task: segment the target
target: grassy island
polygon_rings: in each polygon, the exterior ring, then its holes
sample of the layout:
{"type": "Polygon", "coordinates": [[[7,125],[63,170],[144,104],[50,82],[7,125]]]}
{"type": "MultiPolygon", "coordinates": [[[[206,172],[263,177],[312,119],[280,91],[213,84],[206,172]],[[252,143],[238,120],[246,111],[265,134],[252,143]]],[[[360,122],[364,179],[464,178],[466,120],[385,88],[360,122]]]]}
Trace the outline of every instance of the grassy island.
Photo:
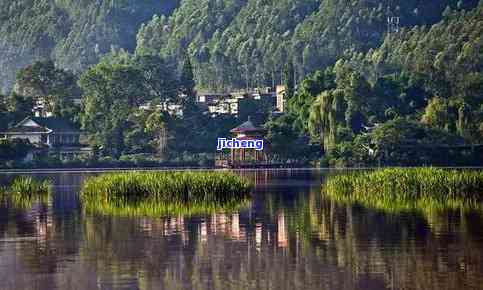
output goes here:
{"type": "Polygon", "coordinates": [[[84,208],[89,212],[105,214],[128,216],[138,215],[147,216],[158,216],[174,214],[188,215],[209,213],[220,210],[229,211],[235,210],[247,204],[251,188],[251,184],[235,174],[224,172],[131,172],[125,173],[107,174],[87,179],[81,192],[81,198],[84,208]]]}
{"type": "Polygon", "coordinates": [[[31,177],[26,177],[22,176],[14,179],[12,183],[8,186],[0,190],[2,197],[11,201],[17,206],[24,207],[30,207],[34,202],[38,201],[43,202],[47,201],[51,194],[52,190],[52,184],[50,180],[39,181],[31,177]]]}
{"type": "Polygon", "coordinates": [[[483,208],[483,171],[471,170],[450,170],[430,168],[395,168],[372,171],[357,172],[329,177],[323,190],[329,198],[343,202],[353,202],[369,207],[391,212],[397,212],[413,210],[421,210],[478,209],[483,208]]]}

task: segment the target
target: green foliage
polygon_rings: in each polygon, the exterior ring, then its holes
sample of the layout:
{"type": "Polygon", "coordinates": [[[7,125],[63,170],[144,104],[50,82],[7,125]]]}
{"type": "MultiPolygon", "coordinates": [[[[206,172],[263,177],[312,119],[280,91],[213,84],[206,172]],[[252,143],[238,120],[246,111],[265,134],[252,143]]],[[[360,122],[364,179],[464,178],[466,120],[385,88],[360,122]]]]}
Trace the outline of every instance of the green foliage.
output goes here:
{"type": "Polygon", "coordinates": [[[181,90],[183,94],[184,94],[188,97],[194,97],[195,95],[195,83],[193,69],[191,62],[188,56],[187,56],[183,64],[183,67],[181,73],[180,80],[181,90]]]}
{"type": "MultiPolygon", "coordinates": [[[[15,71],[39,59],[52,58],[60,67],[79,72],[98,62],[101,57],[115,49],[122,49],[142,55],[159,55],[172,58],[181,64],[187,52],[193,61],[195,79],[201,88],[223,89],[237,87],[271,85],[289,81],[283,72],[287,63],[293,64],[293,77],[295,82],[302,80],[307,74],[333,64],[341,57],[353,51],[366,52],[379,46],[387,34],[387,16],[398,16],[401,20],[401,27],[431,25],[441,20],[452,21],[455,12],[448,10],[443,14],[445,8],[470,10],[478,4],[478,0],[392,1],[387,6],[383,2],[355,0],[294,0],[272,1],[248,0],[213,0],[117,1],[46,1],[21,0],[17,1],[5,1],[0,4],[0,64],[4,69],[1,76],[3,90],[12,86],[15,71]]],[[[478,50],[477,41],[466,47],[465,59],[470,59],[478,50]]],[[[439,33],[448,37],[454,37],[459,33],[439,33]]],[[[438,58],[442,60],[449,56],[442,54],[438,58]]]]}
{"type": "Polygon", "coordinates": [[[0,91],[5,91],[11,87],[17,70],[38,60],[51,58],[62,68],[79,72],[98,62],[101,57],[113,49],[123,48],[129,51],[134,51],[137,32],[142,23],[150,19],[155,14],[169,14],[178,4],[179,0],[113,1],[96,1],[92,0],[80,1],[64,0],[60,1],[40,0],[9,0],[0,2],[0,65],[3,69],[0,73],[0,91]]]}
{"type": "Polygon", "coordinates": [[[9,140],[5,139],[0,139],[0,161],[4,161],[13,160],[23,159],[33,147],[28,140],[18,139],[9,140]]]}
{"type": "Polygon", "coordinates": [[[463,144],[463,139],[442,129],[427,126],[416,121],[408,120],[401,118],[396,118],[374,128],[370,133],[359,136],[355,139],[354,144],[360,148],[364,148],[366,155],[363,159],[367,163],[393,165],[415,165],[430,164],[439,165],[474,164],[474,162],[479,162],[477,156],[479,154],[468,149],[464,150],[450,147],[463,144]]]}
{"type": "Polygon", "coordinates": [[[321,144],[323,145],[324,149],[328,151],[338,142],[337,133],[339,126],[344,125],[343,115],[344,116],[343,98],[344,96],[342,90],[336,90],[332,91],[326,91],[319,95],[314,103],[313,102],[309,119],[309,129],[314,136],[321,136],[321,144]]]}
{"type": "Polygon", "coordinates": [[[239,105],[238,110],[238,120],[246,120],[250,117],[252,121],[256,124],[260,124],[265,122],[268,118],[272,110],[273,106],[272,101],[268,98],[262,98],[258,100],[257,99],[247,98],[239,100],[238,105],[239,105]]]}
{"type": "Polygon", "coordinates": [[[479,80],[481,58],[475,50],[475,43],[479,43],[479,34],[473,32],[481,30],[482,6],[467,12],[448,9],[444,20],[431,27],[417,27],[389,35],[380,48],[363,53],[355,52],[338,60],[335,65],[308,77],[302,82],[296,94],[289,102],[289,113],[294,116],[299,132],[310,134],[313,140],[319,140],[327,154],[326,161],[333,165],[382,164],[450,164],[448,160],[467,162],[478,165],[477,151],[456,147],[459,145],[481,143],[482,104],[479,80]],[[472,55],[472,63],[464,61],[466,53],[472,55]]]}
{"type": "Polygon", "coordinates": [[[376,1],[348,0],[293,0],[271,1],[249,0],[225,0],[219,1],[201,0],[187,0],[181,2],[180,7],[169,17],[160,17],[156,16],[139,30],[137,52],[142,53],[159,54],[181,60],[186,50],[193,59],[195,78],[200,88],[223,89],[252,87],[278,84],[297,83],[310,73],[334,64],[337,60],[353,51],[366,52],[377,47],[383,42],[387,32],[387,17],[394,16],[401,17],[401,27],[412,27],[416,25],[431,25],[441,20],[443,12],[447,6],[457,9],[471,9],[477,5],[478,0],[465,0],[458,6],[455,0],[417,1],[392,1],[388,4],[376,1]]]}
{"type": "Polygon", "coordinates": [[[52,183],[48,180],[38,181],[31,177],[18,177],[7,187],[0,191],[0,196],[2,196],[14,203],[14,205],[22,207],[30,207],[33,203],[38,201],[43,202],[47,201],[51,195],[52,191],[52,183]]]}
{"type": "Polygon", "coordinates": [[[376,144],[378,148],[394,149],[396,146],[407,145],[413,145],[450,144],[458,142],[458,137],[447,133],[440,129],[428,127],[418,122],[399,118],[394,120],[389,121],[382,125],[377,127],[370,133],[365,135],[372,139],[372,144],[376,144]]]}
{"type": "Polygon", "coordinates": [[[104,154],[118,157],[126,150],[131,150],[126,142],[136,143],[146,138],[145,124],[146,118],[137,110],[140,105],[150,101],[176,101],[179,81],[175,77],[174,70],[158,57],[150,56],[133,57],[129,55],[118,54],[106,59],[82,74],[79,83],[85,95],[81,117],[81,122],[84,129],[91,134],[93,143],[102,146],[104,154]]]}
{"type": "Polygon", "coordinates": [[[48,111],[53,113],[53,116],[64,117],[75,121],[79,109],[74,105],[73,98],[80,98],[80,91],[77,85],[77,79],[71,72],[57,68],[52,61],[38,61],[33,64],[21,69],[17,73],[14,89],[14,94],[35,100],[42,98],[48,111]]]}
{"type": "Polygon", "coordinates": [[[21,96],[13,92],[6,97],[5,98],[5,103],[0,106],[0,113],[3,121],[0,125],[4,130],[7,129],[31,114],[34,105],[32,98],[21,96]]]}
{"type": "Polygon", "coordinates": [[[414,210],[427,211],[435,210],[483,208],[483,171],[462,171],[427,168],[407,169],[387,169],[374,171],[343,174],[329,177],[322,190],[331,198],[343,202],[355,202],[366,206],[391,212],[398,212],[414,210]]]}
{"type": "Polygon", "coordinates": [[[448,15],[440,22],[432,26],[421,26],[403,29],[400,33],[387,35],[383,43],[380,47],[365,54],[354,53],[348,61],[352,67],[356,67],[365,73],[370,80],[375,80],[381,75],[390,74],[396,72],[401,72],[407,75],[411,83],[421,83],[427,91],[431,91],[436,96],[443,98],[461,98],[470,105],[482,103],[482,83],[481,64],[483,60],[483,55],[481,47],[481,36],[483,32],[481,21],[483,14],[483,5],[469,11],[460,11],[448,10],[448,15]]]}
{"type": "Polygon", "coordinates": [[[438,128],[445,129],[450,122],[449,109],[448,101],[444,99],[436,98],[431,99],[431,100],[426,108],[425,113],[423,116],[422,122],[431,126],[438,128]]]}
{"type": "MultiPolygon", "coordinates": [[[[0,108],[0,126],[7,127],[31,113],[32,97],[46,97],[56,115],[65,116],[80,122],[93,145],[101,149],[101,154],[116,159],[123,155],[156,154],[164,160],[195,153],[212,152],[217,137],[226,136],[238,122],[234,117],[211,118],[196,105],[194,98],[197,89],[226,90],[236,88],[248,88],[286,84],[288,99],[287,116],[271,119],[266,125],[277,158],[316,156],[325,150],[327,162],[334,164],[357,164],[380,161],[398,163],[410,157],[421,163],[432,163],[435,157],[424,150],[420,155],[407,148],[420,146],[428,147],[433,141],[450,145],[479,144],[483,141],[483,86],[481,42],[483,6],[475,0],[391,1],[387,6],[376,1],[356,0],[283,0],[279,1],[241,0],[186,0],[170,15],[179,1],[119,1],[98,3],[94,1],[21,1],[0,3],[0,62],[7,76],[20,67],[25,67],[17,75],[14,91],[0,108]],[[77,72],[82,72],[79,82],[83,97],[82,113],[71,109],[70,97],[78,95],[77,72]],[[159,113],[165,104],[181,106],[183,113],[179,115],[159,113]],[[387,28],[387,17],[400,17],[400,30],[387,28]],[[314,154],[309,143],[320,144],[323,149],[314,154]],[[371,150],[384,152],[390,147],[392,154],[372,155],[371,150]],[[147,111],[139,110],[139,105],[152,105],[147,111]],[[301,150],[289,150],[288,143],[301,150]]],[[[267,117],[266,104],[247,101],[241,104],[239,117],[245,120],[247,115],[267,117]]],[[[461,152],[461,160],[470,160],[476,153],[461,152]]],[[[12,78],[4,77],[5,84],[12,84],[12,78]]]]}
{"type": "Polygon", "coordinates": [[[85,209],[91,212],[99,212],[105,214],[136,215],[152,215],[156,216],[170,214],[193,214],[209,212],[226,208],[231,209],[246,203],[251,187],[250,183],[231,173],[213,172],[139,172],[112,174],[108,174],[90,178],[85,182],[81,192],[81,198],[85,209]]]}
{"type": "Polygon", "coordinates": [[[294,120],[292,115],[284,115],[275,119],[272,115],[265,125],[267,131],[266,138],[269,141],[272,158],[273,158],[279,161],[286,161],[292,159],[302,162],[317,159],[320,155],[319,146],[317,145],[310,144],[309,139],[300,135],[298,130],[294,125],[294,120]]]}

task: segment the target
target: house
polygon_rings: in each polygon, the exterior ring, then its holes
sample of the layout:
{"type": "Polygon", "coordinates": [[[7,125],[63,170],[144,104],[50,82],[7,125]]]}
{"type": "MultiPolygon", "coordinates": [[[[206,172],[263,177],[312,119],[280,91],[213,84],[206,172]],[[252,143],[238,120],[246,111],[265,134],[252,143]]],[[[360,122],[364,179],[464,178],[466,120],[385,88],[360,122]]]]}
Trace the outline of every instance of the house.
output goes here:
{"type": "Polygon", "coordinates": [[[286,106],[286,90],[285,86],[281,85],[280,85],[276,87],[276,106],[278,111],[282,113],[285,112],[286,106]]]}
{"type": "Polygon", "coordinates": [[[92,153],[91,149],[80,144],[80,138],[81,132],[77,128],[64,118],[52,117],[27,117],[16,125],[5,132],[0,133],[2,135],[7,139],[26,139],[34,145],[40,148],[47,148],[50,156],[57,156],[62,159],[70,159],[76,156],[83,155],[88,155],[92,153]]]}
{"type": "Polygon", "coordinates": [[[198,94],[196,100],[197,103],[205,103],[209,104],[220,100],[223,99],[231,97],[228,95],[230,94],[216,93],[201,93],[203,94],[198,94]]]}

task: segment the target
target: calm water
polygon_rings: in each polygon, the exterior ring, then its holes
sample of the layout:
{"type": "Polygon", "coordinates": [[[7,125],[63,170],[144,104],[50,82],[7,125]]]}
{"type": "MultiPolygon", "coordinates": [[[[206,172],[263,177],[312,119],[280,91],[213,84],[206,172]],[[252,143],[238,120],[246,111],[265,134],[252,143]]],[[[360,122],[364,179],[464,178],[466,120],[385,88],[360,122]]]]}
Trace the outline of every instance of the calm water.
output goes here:
{"type": "MultiPolygon", "coordinates": [[[[483,289],[483,213],[452,213],[424,216],[417,213],[393,216],[355,206],[340,206],[322,198],[320,191],[320,184],[327,172],[321,171],[257,171],[240,173],[256,181],[257,187],[251,207],[236,214],[218,214],[193,218],[174,217],[166,218],[119,218],[86,215],[81,212],[77,193],[82,181],[89,173],[61,173],[45,175],[55,180],[55,196],[50,204],[22,210],[0,206],[0,289],[267,289],[425,289],[483,289]]],[[[13,176],[2,174],[0,182],[4,182],[13,176]]]]}

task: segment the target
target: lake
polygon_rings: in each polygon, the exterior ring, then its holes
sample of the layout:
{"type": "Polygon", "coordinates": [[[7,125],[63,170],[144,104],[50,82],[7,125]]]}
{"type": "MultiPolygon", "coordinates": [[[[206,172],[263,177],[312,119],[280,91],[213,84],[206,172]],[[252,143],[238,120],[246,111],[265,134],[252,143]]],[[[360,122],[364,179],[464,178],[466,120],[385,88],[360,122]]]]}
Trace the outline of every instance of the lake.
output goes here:
{"type": "MultiPolygon", "coordinates": [[[[47,177],[53,179],[55,193],[51,202],[43,205],[37,204],[29,209],[18,209],[0,204],[0,289],[277,289],[425,289],[483,289],[483,212],[411,213],[392,215],[354,205],[341,205],[323,198],[320,188],[325,176],[335,171],[313,170],[261,170],[237,172],[253,180],[256,185],[251,206],[236,213],[191,217],[135,218],[103,216],[84,214],[79,203],[78,192],[83,180],[94,173],[83,172],[37,173],[37,177],[47,177]]],[[[0,177],[0,183],[5,183],[16,175],[3,173],[0,177]]]]}

